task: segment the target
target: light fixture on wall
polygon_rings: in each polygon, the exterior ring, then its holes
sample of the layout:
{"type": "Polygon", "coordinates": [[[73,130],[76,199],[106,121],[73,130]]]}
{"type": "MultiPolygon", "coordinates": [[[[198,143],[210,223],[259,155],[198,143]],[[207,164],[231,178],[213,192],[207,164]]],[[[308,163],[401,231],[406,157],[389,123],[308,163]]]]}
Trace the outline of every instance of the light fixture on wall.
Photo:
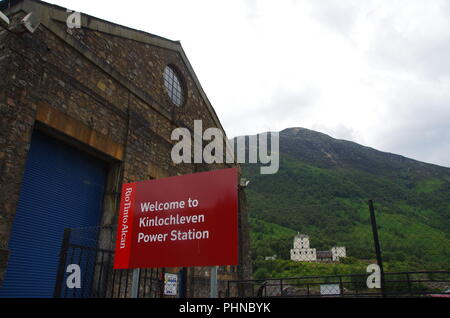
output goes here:
{"type": "Polygon", "coordinates": [[[0,10],[0,25],[5,28],[9,26],[10,22],[9,18],[3,13],[0,10]]]}
{"type": "Polygon", "coordinates": [[[251,181],[245,178],[241,178],[240,181],[240,187],[245,188],[247,187],[250,182],[251,181]]]}

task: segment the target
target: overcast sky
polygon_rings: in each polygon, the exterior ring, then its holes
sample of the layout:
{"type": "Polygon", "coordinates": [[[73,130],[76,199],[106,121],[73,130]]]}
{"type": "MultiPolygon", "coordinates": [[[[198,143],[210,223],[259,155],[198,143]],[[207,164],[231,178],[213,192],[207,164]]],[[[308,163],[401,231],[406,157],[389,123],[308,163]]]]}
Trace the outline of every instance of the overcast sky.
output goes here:
{"type": "Polygon", "coordinates": [[[450,166],[450,1],[446,0],[239,0],[230,1],[200,0],[123,1],[108,0],[47,0],[53,3],[107,20],[175,40],[180,40],[189,59],[206,93],[214,107],[229,137],[268,131],[277,131],[290,127],[303,127],[323,132],[336,138],[349,140],[381,150],[399,154],[426,162],[450,166]]]}

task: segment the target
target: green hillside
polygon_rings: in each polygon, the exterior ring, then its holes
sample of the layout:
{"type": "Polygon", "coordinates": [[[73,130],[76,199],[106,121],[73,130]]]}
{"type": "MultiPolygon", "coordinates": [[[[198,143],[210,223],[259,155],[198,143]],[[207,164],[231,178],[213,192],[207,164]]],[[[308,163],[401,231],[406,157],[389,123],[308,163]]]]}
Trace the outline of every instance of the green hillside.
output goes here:
{"type": "Polygon", "coordinates": [[[375,260],[367,200],[374,199],[384,261],[393,269],[450,269],[450,169],[423,163],[396,155],[385,153],[353,143],[334,139],[326,135],[304,129],[295,128],[280,132],[280,171],[273,175],[260,175],[258,165],[243,165],[245,175],[251,182],[247,190],[252,229],[252,256],[255,266],[255,272],[262,266],[264,257],[276,254],[278,258],[288,260],[293,237],[298,232],[310,235],[311,246],[320,250],[327,250],[336,245],[345,246],[353,263],[375,260]]]}

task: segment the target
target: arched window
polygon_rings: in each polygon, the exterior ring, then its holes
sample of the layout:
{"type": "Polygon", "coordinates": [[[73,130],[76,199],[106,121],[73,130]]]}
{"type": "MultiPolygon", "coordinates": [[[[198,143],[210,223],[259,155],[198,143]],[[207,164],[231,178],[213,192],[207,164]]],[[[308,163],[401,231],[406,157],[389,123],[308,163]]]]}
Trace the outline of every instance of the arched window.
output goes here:
{"type": "Polygon", "coordinates": [[[167,65],[164,71],[163,75],[165,88],[168,95],[171,100],[175,105],[179,107],[183,105],[184,101],[184,90],[181,79],[179,75],[171,65],[167,65]]]}

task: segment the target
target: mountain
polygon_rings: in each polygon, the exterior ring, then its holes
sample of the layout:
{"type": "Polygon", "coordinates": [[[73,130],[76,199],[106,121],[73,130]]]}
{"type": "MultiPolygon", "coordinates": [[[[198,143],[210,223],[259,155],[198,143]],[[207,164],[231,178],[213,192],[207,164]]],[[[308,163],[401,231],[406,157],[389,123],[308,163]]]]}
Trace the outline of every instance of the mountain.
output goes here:
{"type": "Polygon", "coordinates": [[[280,150],[281,152],[292,156],[304,162],[323,168],[335,168],[339,167],[356,169],[370,173],[395,176],[399,170],[406,172],[412,172],[413,176],[426,178],[443,176],[450,180],[450,169],[431,164],[425,163],[394,154],[383,152],[348,141],[335,139],[325,134],[302,128],[291,128],[280,131],[280,150]]]}
{"type": "Polygon", "coordinates": [[[325,134],[302,128],[289,128],[280,132],[280,168],[277,174],[261,176],[258,164],[242,164],[244,176],[251,180],[247,192],[252,229],[252,257],[257,267],[265,256],[278,255],[278,258],[289,259],[289,253],[294,235],[299,232],[310,236],[311,246],[320,250],[327,250],[334,246],[346,246],[349,259],[364,260],[375,260],[367,200],[374,199],[383,259],[391,268],[412,270],[421,269],[450,269],[450,169],[421,162],[398,155],[383,152],[348,141],[335,139],[325,134]]]}

